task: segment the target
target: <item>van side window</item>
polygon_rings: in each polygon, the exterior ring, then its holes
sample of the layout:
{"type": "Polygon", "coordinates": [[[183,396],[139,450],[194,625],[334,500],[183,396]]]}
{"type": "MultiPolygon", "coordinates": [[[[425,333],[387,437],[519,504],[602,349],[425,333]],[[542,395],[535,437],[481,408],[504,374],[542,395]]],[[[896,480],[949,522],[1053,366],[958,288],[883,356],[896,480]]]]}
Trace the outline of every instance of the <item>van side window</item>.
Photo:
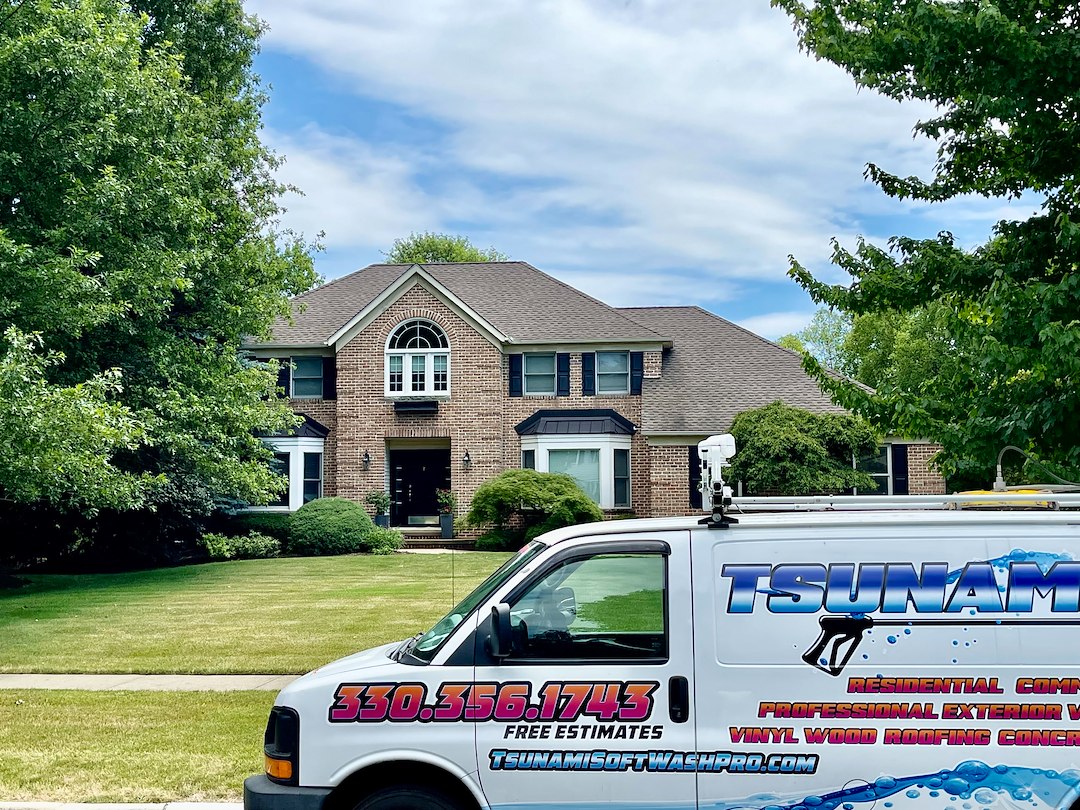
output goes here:
{"type": "Polygon", "coordinates": [[[514,632],[513,661],[534,660],[575,662],[616,661],[665,661],[668,654],[666,605],[666,557],[660,554],[600,554],[582,559],[570,560],[556,567],[528,589],[511,607],[511,622],[514,632]]]}

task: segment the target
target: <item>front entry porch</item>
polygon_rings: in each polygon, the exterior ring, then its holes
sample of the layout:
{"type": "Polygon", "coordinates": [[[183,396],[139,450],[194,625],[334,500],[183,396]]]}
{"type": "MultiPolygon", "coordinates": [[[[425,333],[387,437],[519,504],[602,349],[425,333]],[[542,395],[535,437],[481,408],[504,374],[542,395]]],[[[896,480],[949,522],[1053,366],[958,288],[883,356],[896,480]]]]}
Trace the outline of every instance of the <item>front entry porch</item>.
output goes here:
{"type": "Polygon", "coordinates": [[[400,529],[408,535],[409,531],[432,529],[437,535],[439,526],[438,489],[450,489],[450,443],[448,439],[439,446],[428,440],[423,445],[404,443],[387,444],[387,458],[391,499],[390,522],[392,526],[400,529]]]}

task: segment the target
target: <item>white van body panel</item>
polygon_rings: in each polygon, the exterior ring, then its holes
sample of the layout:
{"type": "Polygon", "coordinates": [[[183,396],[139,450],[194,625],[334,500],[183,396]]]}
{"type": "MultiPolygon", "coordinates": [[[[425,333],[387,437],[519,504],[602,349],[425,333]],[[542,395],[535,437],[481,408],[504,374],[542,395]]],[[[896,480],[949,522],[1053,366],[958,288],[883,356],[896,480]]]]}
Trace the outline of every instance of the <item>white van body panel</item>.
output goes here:
{"type": "MultiPolygon", "coordinates": [[[[694,518],[612,522],[562,529],[540,538],[547,547],[464,618],[427,666],[393,661],[394,643],[334,662],[292,683],[277,698],[300,716],[299,789],[333,787],[371,764],[402,760],[438,766],[462,781],[481,807],[502,810],[630,808],[646,810],[766,808],[792,810],[1034,810],[1069,807],[1080,793],[1080,512],[907,512],[741,514],[729,529],[706,529],[694,518]],[[535,591],[564,597],[569,589],[573,603],[551,640],[583,627],[616,626],[606,646],[627,651],[625,659],[491,659],[487,647],[493,606],[508,602],[519,629],[552,620],[541,605],[528,602],[535,591]],[[663,571],[663,628],[634,624],[656,606],[653,586],[630,583],[618,591],[623,563],[628,571],[663,571]],[[454,699],[479,686],[491,690],[487,716],[479,720],[453,708],[454,699]],[[670,710],[678,695],[673,678],[686,679],[689,717],[676,723],[670,710]],[[824,639],[820,655],[803,658],[824,639]]],[[[596,654],[594,639],[580,646],[596,654]]]]}

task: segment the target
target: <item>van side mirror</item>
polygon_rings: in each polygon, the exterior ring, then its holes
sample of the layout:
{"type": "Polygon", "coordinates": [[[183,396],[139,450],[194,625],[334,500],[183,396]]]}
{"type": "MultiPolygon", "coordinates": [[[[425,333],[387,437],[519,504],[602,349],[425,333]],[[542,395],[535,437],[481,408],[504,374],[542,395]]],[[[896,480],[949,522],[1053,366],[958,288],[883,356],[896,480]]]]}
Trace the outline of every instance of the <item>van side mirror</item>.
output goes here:
{"type": "Polygon", "coordinates": [[[488,640],[490,651],[493,657],[500,660],[506,658],[511,654],[513,642],[512,635],[510,604],[500,603],[492,606],[492,630],[488,640]]]}

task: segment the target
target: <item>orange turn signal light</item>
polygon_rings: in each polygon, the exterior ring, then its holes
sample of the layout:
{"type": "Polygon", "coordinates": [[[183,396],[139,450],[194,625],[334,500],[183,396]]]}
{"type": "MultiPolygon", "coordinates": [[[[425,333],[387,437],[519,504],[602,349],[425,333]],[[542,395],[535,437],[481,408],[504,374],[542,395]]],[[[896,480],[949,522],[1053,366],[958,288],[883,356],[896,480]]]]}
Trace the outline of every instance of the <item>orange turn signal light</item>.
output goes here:
{"type": "Polygon", "coordinates": [[[264,755],[265,765],[265,772],[270,777],[279,780],[290,780],[293,776],[293,766],[291,761],[273,758],[268,755],[264,755]]]}

